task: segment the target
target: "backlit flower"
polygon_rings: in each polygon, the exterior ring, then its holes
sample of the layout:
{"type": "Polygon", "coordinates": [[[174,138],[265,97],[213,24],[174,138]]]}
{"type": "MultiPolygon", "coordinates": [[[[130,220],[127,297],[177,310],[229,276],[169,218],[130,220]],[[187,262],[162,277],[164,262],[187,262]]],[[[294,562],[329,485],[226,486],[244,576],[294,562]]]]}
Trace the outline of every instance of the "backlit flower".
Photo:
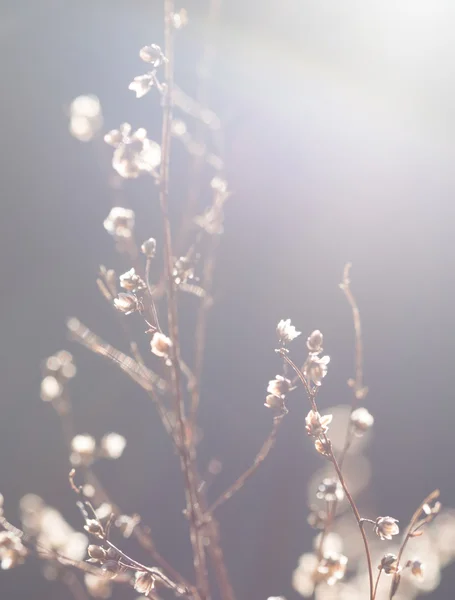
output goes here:
{"type": "Polygon", "coordinates": [[[316,495],[318,499],[322,499],[326,502],[342,501],[344,497],[344,492],[342,487],[338,480],[331,478],[325,478],[318,487],[318,490],[316,495]]]}
{"type": "Polygon", "coordinates": [[[120,207],[113,207],[104,222],[104,227],[108,233],[117,238],[130,238],[134,229],[135,219],[135,213],[131,210],[120,207]]]}
{"type": "Polygon", "coordinates": [[[139,306],[137,298],[134,295],[125,293],[119,293],[117,297],[113,302],[115,308],[126,315],[129,315],[137,310],[139,306]]]}
{"type": "Polygon", "coordinates": [[[167,61],[160,47],[156,44],[152,44],[142,47],[139,53],[141,59],[145,62],[149,63],[153,65],[153,67],[157,68],[167,61]]]}
{"type": "Polygon", "coordinates": [[[327,372],[327,366],[330,361],[330,357],[328,356],[319,357],[314,353],[310,353],[304,365],[303,370],[304,375],[313,382],[316,386],[320,386],[322,382],[322,379],[326,376],[327,372]]]}
{"type": "Polygon", "coordinates": [[[131,124],[123,123],[118,130],[112,130],[105,135],[104,141],[115,148],[112,161],[112,165],[119,175],[125,178],[137,178],[141,172],[147,172],[154,173],[156,168],[161,164],[161,149],[159,145],[147,138],[147,132],[144,128],[140,128],[132,133],[131,124]]]}
{"type": "Polygon", "coordinates": [[[381,562],[378,568],[383,570],[385,574],[390,575],[396,573],[398,569],[398,559],[396,555],[391,553],[387,553],[382,557],[381,562]]]}
{"type": "Polygon", "coordinates": [[[374,422],[374,418],[369,412],[366,408],[360,407],[352,411],[350,418],[351,425],[354,432],[356,436],[360,437],[372,426],[374,422]]]}
{"type": "Polygon", "coordinates": [[[281,320],[278,324],[276,329],[278,337],[280,342],[284,344],[293,340],[301,334],[301,332],[297,331],[295,327],[291,323],[290,318],[285,320],[281,320]]]}
{"type": "Polygon", "coordinates": [[[288,379],[278,374],[275,379],[268,382],[267,392],[279,398],[283,399],[290,390],[291,392],[291,381],[288,379]]]}
{"type": "Polygon", "coordinates": [[[306,424],[306,428],[308,435],[314,437],[318,437],[328,432],[328,425],[331,423],[333,416],[330,414],[322,416],[317,412],[310,410],[305,420],[306,424]]]}
{"type": "Polygon", "coordinates": [[[129,83],[128,89],[136,93],[136,98],[140,98],[147,94],[150,89],[152,88],[155,82],[155,72],[150,72],[139,76],[136,76],[130,84],[129,83]]]}
{"type": "Polygon", "coordinates": [[[393,536],[399,534],[399,526],[397,525],[398,521],[391,517],[388,516],[384,517],[378,517],[376,520],[374,530],[381,540],[391,540],[393,536]]]}
{"type": "Polygon", "coordinates": [[[307,339],[307,347],[310,352],[318,354],[322,351],[323,335],[319,330],[314,330],[307,339]]]}
{"type": "Polygon", "coordinates": [[[172,346],[172,342],[171,339],[159,331],[155,332],[151,341],[151,350],[154,355],[161,357],[168,357],[170,350],[172,346]]]}

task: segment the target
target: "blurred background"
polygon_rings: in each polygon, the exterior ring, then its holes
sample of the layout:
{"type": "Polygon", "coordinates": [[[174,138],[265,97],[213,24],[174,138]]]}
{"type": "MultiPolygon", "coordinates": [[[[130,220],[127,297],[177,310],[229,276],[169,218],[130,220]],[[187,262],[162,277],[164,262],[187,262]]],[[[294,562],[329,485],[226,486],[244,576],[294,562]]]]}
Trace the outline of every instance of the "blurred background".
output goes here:
{"type": "MultiPolygon", "coordinates": [[[[455,144],[455,5],[448,0],[354,1],[226,0],[214,33],[218,52],[209,87],[209,103],[225,124],[225,157],[230,190],[217,270],[215,304],[211,312],[200,423],[204,435],[199,447],[201,473],[214,457],[224,466],[208,491],[213,499],[249,465],[270,428],[271,414],[263,405],[267,381],[282,369],[275,352],[275,326],[279,319],[290,317],[305,338],[316,327],[323,332],[331,364],[318,401],[323,408],[351,402],[346,380],[354,374],[354,337],[351,312],[338,286],[345,262],[352,261],[352,287],[361,309],[365,348],[365,381],[370,390],[366,405],[376,418],[371,442],[365,453],[373,466],[369,491],[358,498],[367,516],[393,515],[404,525],[424,496],[440,486],[444,506],[455,507],[454,449],[453,336],[455,144]]],[[[122,201],[111,186],[110,147],[76,141],[68,132],[68,106],[79,94],[95,94],[102,102],[105,132],[126,120],[159,141],[160,111],[156,93],[137,101],[127,84],[146,70],[137,55],[140,46],[162,42],[162,8],[159,0],[74,0],[6,1],[0,7],[0,115],[2,132],[0,250],[2,309],[0,317],[0,486],[9,518],[17,523],[19,498],[32,491],[60,510],[75,529],[83,526],[67,482],[68,460],[55,412],[39,398],[42,361],[64,347],[72,352],[79,371],[71,386],[77,431],[98,437],[116,430],[129,440],[123,458],[95,466],[96,473],[126,513],[138,512],[152,529],[160,551],[184,573],[191,577],[191,559],[182,510],[184,505],[177,459],[146,396],[112,366],[66,339],[65,320],[74,315],[113,344],[126,349],[114,315],[94,285],[100,263],[122,272],[132,266],[118,255],[102,224],[113,204],[123,201],[136,211],[138,240],[160,235],[157,190],[149,178],[124,182],[122,201]]],[[[290,415],[284,422],[273,452],[251,482],[218,512],[228,567],[239,599],[258,600],[282,594],[289,600],[299,598],[290,581],[301,553],[311,551],[313,532],[307,524],[309,480],[322,463],[303,431],[308,406],[300,392],[289,399],[290,415]]],[[[208,2],[180,3],[189,13],[189,25],[177,34],[177,83],[192,95],[196,88],[195,70],[203,50],[208,2]]],[[[1,574],[1,600],[32,596],[37,600],[69,597],[66,587],[43,580],[37,562],[1,574]]],[[[188,166],[186,155],[176,141],[172,164],[172,211],[176,215],[185,201],[188,166]]],[[[454,566],[444,570],[442,584],[430,597],[445,600],[454,586],[454,566]]],[[[299,338],[292,349],[297,362],[305,358],[305,340],[299,338]]],[[[134,591],[118,587],[115,598],[135,598],[134,591]]],[[[195,316],[188,310],[188,328],[195,316]]]]}

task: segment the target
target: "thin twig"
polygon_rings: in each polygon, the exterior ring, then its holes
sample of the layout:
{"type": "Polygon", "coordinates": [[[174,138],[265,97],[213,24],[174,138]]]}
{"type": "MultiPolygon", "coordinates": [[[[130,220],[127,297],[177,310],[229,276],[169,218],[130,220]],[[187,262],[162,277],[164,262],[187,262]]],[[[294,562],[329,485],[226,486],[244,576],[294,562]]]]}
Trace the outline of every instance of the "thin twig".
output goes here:
{"type": "Polygon", "coordinates": [[[360,515],[354,500],[350,493],[345,481],[339,465],[333,452],[331,444],[325,435],[325,441],[330,450],[329,457],[334,467],[344,491],[355,517],[363,540],[366,554],[368,568],[370,591],[370,599],[374,600],[374,587],[372,563],[371,555],[367,538],[363,526],[363,521],[360,515]]]}
{"type": "Polygon", "coordinates": [[[270,451],[273,447],[275,442],[278,429],[284,415],[279,415],[274,417],[273,426],[267,438],[255,458],[253,463],[232,485],[215,500],[204,515],[204,517],[209,516],[220,506],[233,496],[255,472],[268,455],[270,451]]]}
{"type": "Polygon", "coordinates": [[[373,600],[377,597],[376,596],[378,588],[380,578],[383,570],[382,566],[380,566],[378,575],[376,581],[373,594],[373,600]]]}
{"type": "MultiPolygon", "coordinates": [[[[439,497],[440,493],[438,489],[436,489],[423,500],[413,515],[408,526],[402,543],[397,556],[397,574],[399,568],[401,559],[404,551],[409,541],[413,536],[413,533],[419,529],[421,525],[425,524],[426,520],[425,520],[417,527],[416,527],[423,510],[423,506],[428,503],[428,505],[439,497]]],[[[393,581],[391,586],[389,599],[392,600],[397,588],[393,581]]]]}

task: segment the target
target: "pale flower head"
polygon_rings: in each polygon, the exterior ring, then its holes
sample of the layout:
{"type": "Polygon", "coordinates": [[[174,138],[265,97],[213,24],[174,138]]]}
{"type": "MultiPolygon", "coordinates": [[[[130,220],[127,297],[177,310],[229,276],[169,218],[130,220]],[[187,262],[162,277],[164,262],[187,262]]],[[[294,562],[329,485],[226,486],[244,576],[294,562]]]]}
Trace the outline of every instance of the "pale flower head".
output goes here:
{"type": "Polygon", "coordinates": [[[44,401],[52,401],[57,399],[61,397],[63,391],[63,387],[61,383],[52,375],[47,375],[41,382],[41,399],[44,401]]]}
{"type": "Polygon", "coordinates": [[[171,339],[162,333],[157,331],[154,334],[152,339],[150,343],[152,353],[159,357],[168,357],[172,344],[171,339]]]}
{"type": "Polygon", "coordinates": [[[121,457],[126,446],[126,439],[121,435],[117,433],[109,433],[101,438],[101,447],[105,456],[110,459],[117,459],[121,457]]]}
{"type": "Polygon", "coordinates": [[[71,135],[80,141],[86,142],[92,140],[100,130],[102,126],[103,120],[100,102],[96,96],[92,95],[83,95],[75,98],[70,105],[70,119],[69,128],[71,135]]]}
{"type": "Polygon", "coordinates": [[[144,571],[136,571],[135,576],[134,589],[139,593],[148,596],[155,587],[155,579],[152,574],[144,571]]]}
{"type": "Polygon", "coordinates": [[[276,329],[279,340],[282,344],[284,344],[293,340],[301,334],[301,332],[297,331],[295,327],[291,323],[290,318],[285,320],[280,320],[278,324],[276,329]]]}
{"type": "Polygon", "coordinates": [[[115,308],[124,314],[128,315],[136,311],[139,307],[137,298],[133,295],[128,293],[119,293],[117,297],[113,302],[115,308]]]}
{"type": "Polygon", "coordinates": [[[139,76],[136,76],[130,84],[129,83],[128,89],[135,92],[136,98],[140,98],[147,94],[153,86],[155,82],[155,76],[154,72],[150,72],[139,76]]]}
{"type": "Polygon", "coordinates": [[[290,380],[280,375],[276,375],[276,377],[274,380],[270,380],[268,384],[267,391],[268,393],[273,395],[283,400],[288,392],[292,391],[292,385],[290,380]]]}
{"type": "Polygon", "coordinates": [[[108,599],[111,595],[112,591],[112,586],[111,582],[107,578],[103,576],[99,576],[91,573],[86,573],[84,577],[85,585],[90,596],[94,598],[98,598],[104,600],[108,599]]]}
{"type": "Polygon", "coordinates": [[[323,350],[322,346],[323,342],[323,334],[318,330],[314,330],[307,339],[307,347],[310,352],[318,354],[323,350]]]}
{"type": "Polygon", "coordinates": [[[141,172],[148,172],[153,174],[161,162],[161,148],[157,143],[147,138],[147,132],[144,128],[140,128],[133,132],[130,124],[124,122],[118,130],[112,130],[106,134],[104,138],[105,142],[115,148],[112,161],[112,166],[122,178],[135,178],[139,176],[141,172]]]}
{"type": "Polygon", "coordinates": [[[319,437],[322,435],[327,433],[329,424],[330,424],[333,418],[331,414],[326,415],[322,416],[317,412],[310,410],[305,420],[306,424],[306,429],[309,436],[315,437],[319,437]]]}
{"type": "Polygon", "coordinates": [[[86,433],[82,435],[77,435],[72,439],[71,444],[72,453],[71,456],[71,461],[73,465],[87,464],[91,462],[94,457],[96,449],[96,442],[94,438],[86,433]]]}
{"type": "Polygon", "coordinates": [[[344,577],[348,560],[347,557],[341,554],[333,553],[324,556],[321,561],[318,568],[318,574],[320,574],[327,585],[332,586],[344,577]]]}
{"type": "Polygon", "coordinates": [[[380,564],[378,568],[383,570],[385,574],[390,575],[395,574],[398,570],[398,559],[396,555],[391,553],[386,553],[382,558],[380,564]]]}
{"type": "Polygon", "coordinates": [[[327,356],[320,357],[314,353],[310,353],[304,365],[303,370],[304,375],[310,380],[317,386],[320,386],[322,383],[322,379],[326,376],[328,368],[327,367],[330,361],[330,357],[326,355],[327,356]]]}
{"type": "Polygon", "coordinates": [[[137,291],[145,288],[146,286],[145,282],[141,278],[136,272],[134,268],[131,269],[119,276],[120,286],[128,291],[137,291]]]}
{"type": "Polygon", "coordinates": [[[2,570],[8,570],[24,562],[25,557],[27,554],[27,550],[18,536],[11,532],[5,531],[0,531],[0,566],[2,570]]]}
{"type": "Polygon", "coordinates": [[[144,255],[149,259],[154,258],[154,257],[156,253],[156,245],[157,247],[156,240],[153,238],[148,238],[141,246],[141,250],[144,255]]]}
{"type": "Polygon", "coordinates": [[[131,210],[120,207],[113,207],[104,222],[104,227],[108,233],[117,238],[130,238],[134,229],[135,219],[135,213],[131,210]]]}
{"type": "Polygon", "coordinates": [[[156,44],[151,44],[146,46],[142,47],[139,53],[141,59],[145,62],[152,64],[153,68],[157,68],[167,61],[160,47],[156,44]]]}
{"type": "Polygon", "coordinates": [[[317,578],[317,570],[319,563],[317,556],[312,553],[305,553],[300,558],[297,568],[293,571],[292,582],[293,587],[302,597],[311,597],[314,591],[317,578]]]}
{"type": "Polygon", "coordinates": [[[381,540],[391,540],[393,536],[398,535],[399,531],[398,520],[388,516],[384,517],[378,517],[375,523],[374,530],[381,540]]]}
{"type": "Polygon", "coordinates": [[[350,421],[353,430],[356,436],[360,437],[370,428],[371,428],[374,422],[374,418],[369,412],[366,408],[360,407],[351,412],[350,421]]]}

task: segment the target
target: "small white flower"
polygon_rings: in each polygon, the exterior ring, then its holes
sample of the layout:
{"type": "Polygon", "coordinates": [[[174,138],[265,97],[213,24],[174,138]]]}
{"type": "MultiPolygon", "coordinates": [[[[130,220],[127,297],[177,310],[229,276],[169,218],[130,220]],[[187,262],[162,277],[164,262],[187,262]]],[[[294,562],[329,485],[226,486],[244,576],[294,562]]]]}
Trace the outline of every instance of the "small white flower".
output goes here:
{"type": "Polygon", "coordinates": [[[301,332],[297,331],[295,327],[291,323],[290,318],[285,320],[281,320],[278,324],[276,329],[278,337],[280,342],[284,344],[293,340],[301,334],[301,332]]]}
{"type": "Polygon", "coordinates": [[[398,521],[391,517],[387,516],[385,517],[378,517],[375,523],[374,530],[375,532],[381,540],[391,540],[393,535],[399,535],[399,526],[397,525],[398,521]]]}
{"type": "Polygon", "coordinates": [[[147,94],[153,86],[155,82],[155,76],[154,72],[150,72],[143,75],[137,76],[133,80],[129,85],[128,89],[136,93],[136,98],[140,98],[147,94]]]}
{"type": "Polygon", "coordinates": [[[96,447],[96,442],[94,438],[89,435],[85,434],[83,435],[77,435],[72,439],[71,446],[72,450],[76,453],[83,456],[89,457],[93,457],[96,447]]]}
{"type": "Polygon", "coordinates": [[[173,13],[172,16],[172,23],[175,29],[178,30],[184,27],[188,22],[188,15],[187,11],[183,8],[177,13],[173,13]]]}
{"type": "Polygon", "coordinates": [[[267,391],[268,393],[273,395],[280,399],[284,399],[287,393],[292,390],[291,385],[292,385],[290,380],[280,375],[276,375],[276,377],[274,380],[270,380],[268,384],[267,391]]]}
{"type": "Polygon", "coordinates": [[[310,410],[305,420],[306,424],[306,428],[308,435],[314,437],[318,437],[326,433],[327,433],[329,424],[331,423],[333,416],[330,414],[322,416],[317,412],[310,410]]]}
{"type": "Polygon", "coordinates": [[[341,554],[334,554],[325,555],[320,562],[318,569],[318,573],[322,576],[324,581],[330,586],[334,585],[338,581],[344,577],[348,560],[347,557],[341,554]]]}
{"type": "Polygon", "coordinates": [[[162,333],[157,331],[155,332],[151,341],[151,349],[152,353],[159,357],[168,357],[170,350],[172,346],[172,342],[170,338],[166,336],[162,333]]]}
{"type": "Polygon", "coordinates": [[[320,357],[316,355],[318,354],[310,353],[305,364],[303,370],[304,375],[313,382],[316,386],[320,386],[322,383],[322,379],[326,376],[328,368],[327,367],[330,361],[330,357],[328,356],[320,357]]]}
{"type": "Polygon", "coordinates": [[[75,98],[70,105],[70,120],[69,127],[71,135],[80,141],[86,142],[92,140],[101,129],[103,121],[100,102],[96,96],[92,95],[86,95],[75,98]]]}
{"type": "Polygon", "coordinates": [[[382,557],[380,565],[378,568],[383,570],[385,574],[390,575],[395,574],[398,569],[398,559],[396,555],[391,553],[387,553],[382,557]]]}
{"type": "Polygon", "coordinates": [[[104,141],[115,148],[112,161],[112,165],[119,175],[125,178],[137,178],[141,172],[149,172],[153,174],[155,170],[161,162],[161,149],[159,145],[147,138],[147,132],[144,128],[140,128],[131,134],[131,124],[123,123],[118,130],[112,130],[105,135],[104,141]]]}
{"type": "Polygon", "coordinates": [[[139,53],[140,57],[143,61],[152,64],[153,68],[157,68],[167,61],[167,60],[159,46],[155,44],[142,47],[139,53]]]}
{"type": "Polygon", "coordinates": [[[111,595],[112,591],[112,585],[110,581],[105,577],[96,575],[91,573],[86,573],[84,576],[84,581],[90,596],[104,600],[108,599],[111,595]]]}
{"type": "Polygon", "coordinates": [[[154,238],[150,238],[144,242],[141,246],[141,250],[144,255],[148,258],[154,258],[154,257],[156,253],[156,241],[154,238]]]}
{"type": "Polygon", "coordinates": [[[307,347],[310,352],[318,354],[322,351],[323,337],[322,333],[318,330],[314,330],[307,339],[307,347]]]}
{"type": "Polygon", "coordinates": [[[374,422],[374,418],[369,412],[366,408],[360,407],[351,412],[350,421],[354,432],[356,436],[361,437],[365,431],[366,431],[372,426],[374,422]]]}
{"type": "Polygon", "coordinates": [[[120,207],[113,207],[111,210],[103,225],[107,232],[117,238],[131,238],[135,222],[135,213],[131,210],[120,207]]]}
{"type": "Polygon", "coordinates": [[[155,588],[155,578],[150,573],[143,571],[136,571],[135,575],[135,579],[134,588],[137,592],[148,596],[151,591],[155,588]]]}
{"type": "Polygon", "coordinates": [[[119,293],[117,298],[114,299],[113,303],[115,308],[126,315],[128,315],[134,312],[138,309],[138,303],[137,299],[134,295],[125,293],[119,293]]]}
{"type": "Polygon", "coordinates": [[[63,387],[59,381],[53,376],[50,375],[45,377],[41,382],[41,399],[44,401],[52,401],[60,398],[63,391],[63,387]]]}
{"type": "Polygon", "coordinates": [[[129,291],[135,291],[143,289],[146,287],[144,282],[141,278],[136,272],[134,268],[131,268],[130,270],[123,274],[119,276],[120,286],[129,291]]]}
{"type": "Polygon", "coordinates": [[[126,439],[121,435],[117,433],[111,433],[104,436],[101,440],[101,447],[106,457],[112,459],[117,459],[121,457],[126,446],[126,439]]]}

